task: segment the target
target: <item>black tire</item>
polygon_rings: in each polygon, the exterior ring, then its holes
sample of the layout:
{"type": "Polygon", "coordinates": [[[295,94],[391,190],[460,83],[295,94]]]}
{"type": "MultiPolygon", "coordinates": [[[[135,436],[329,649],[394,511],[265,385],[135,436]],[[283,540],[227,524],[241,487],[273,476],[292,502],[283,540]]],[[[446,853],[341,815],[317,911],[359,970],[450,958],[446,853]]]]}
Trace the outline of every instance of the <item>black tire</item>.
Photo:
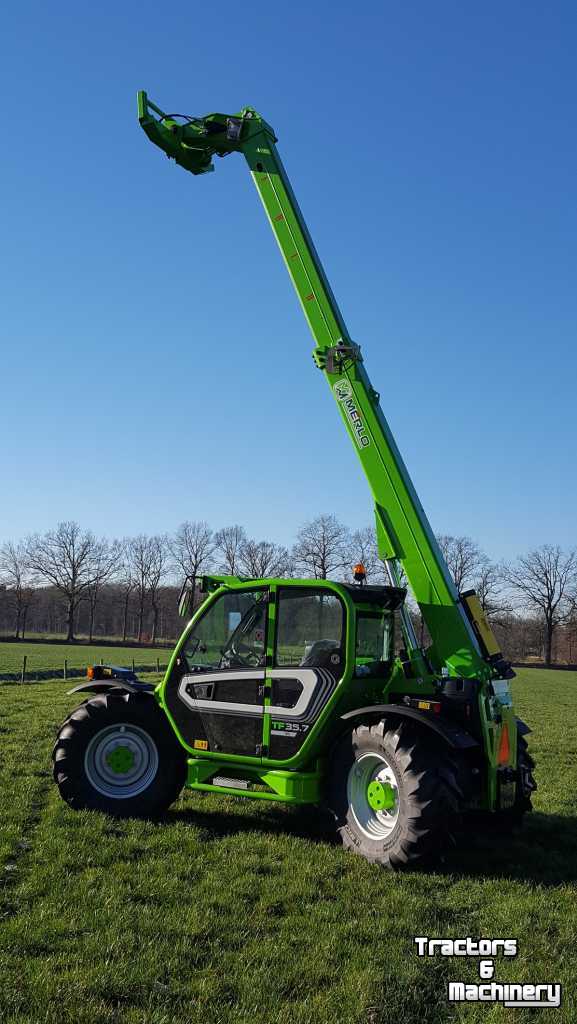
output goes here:
{"type": "Polygon", "coordinates": [[[528,744],[524,736],[518,730],[517,737],[517,748],[518,752],[517,763],[517,770],[518,782],[516,798],[516,803],[518,810],[521,814],[532,811],[532,807],[531,794],[538,788],[533,773],[535,766],[535,762],[528,750],[528,744]]]}
{"type": "MultiPolygon", "coordinates": [[[[413,724],[400,720],[384,720],[374,724],[361,724],[338,742],[331,764],[327,803],[335,818],[337,831],[344,846],[370,861],[395,870],[403,870],[431,865],[442,860],[448,847],[454,845],[454,833],[463,799],[462,791],[458,781],[460,766],[450,750],[413,724]],[[372,778],[389,779],[388,800],[396,792],[394,807],[381,811],[369,807],[368,796],[363,800],[362,792],[372,770],[372,778]],[[377,769],[381,760],[388,768],[377,769]]],[[[379,800],[379,791],[372,799],[379,800]]]]}
{"type": "Polygon", "coordinates": [[[73,711],[60,728],[52,756],[54,779],[64,800],[74,809],[96,809],[117,817],[156,817],[165,812],[178,796],[186,779],[186,756],[154,699],[137,694],[117,693],[99,695],[86,701],[73,711]]]}
{"type": "Polygon", "coordinates": [[[527,741],[517,725],[517,770],[515,802],[511,808],[497,811],[494,815],[494,823],[499,831],[506,833],[514,832],[522,826],[525,814],[532,811],[532,793],[538,788],[533,773],[535,766],[535,762],[529,752],[527,741]]]}

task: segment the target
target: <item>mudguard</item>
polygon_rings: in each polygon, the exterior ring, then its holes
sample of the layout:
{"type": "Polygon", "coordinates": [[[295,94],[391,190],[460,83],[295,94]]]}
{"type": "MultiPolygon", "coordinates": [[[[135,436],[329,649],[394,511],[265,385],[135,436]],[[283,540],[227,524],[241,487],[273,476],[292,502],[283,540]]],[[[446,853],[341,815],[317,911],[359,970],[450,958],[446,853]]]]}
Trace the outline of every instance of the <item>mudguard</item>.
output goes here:
{"type": "Polygon", "coordinates": [[[66,693],[71,694],[81,692],[104,693],[115,691],[122,691],[130,693],[141,693],[152,694],[156,688],[153,684],[144,682],[130,683],[120,679],[112,679],[105,681],[97,681],[93,680],[75,687],[66,693]]]}
{"type": "Polygon", "coordinates": [[[341,720],[350,722],[356,719],[379,718],[394,715],[398,717],[415,720],[421,725],[440,736],[451,748],[461,750],[480,746],[479,742],[471,735],[445,719],[441,719],[426,712],[396,704],[384,704],[364,707],[348,712],[341,716],[341,720]]]}

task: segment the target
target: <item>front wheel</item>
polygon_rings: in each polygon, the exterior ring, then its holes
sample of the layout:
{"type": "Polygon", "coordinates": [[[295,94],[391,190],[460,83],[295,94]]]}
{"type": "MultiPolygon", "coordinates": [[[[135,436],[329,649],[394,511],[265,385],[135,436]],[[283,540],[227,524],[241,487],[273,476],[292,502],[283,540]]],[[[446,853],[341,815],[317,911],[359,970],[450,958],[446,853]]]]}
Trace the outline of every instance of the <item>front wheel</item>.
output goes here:
{"type": "Polygon", "coordinates": [[[163,813],[177,797],[186,779],[186,757],[156,702],[149,697],[126,693],[109,693],[92,698],[78,707],[61,726],[53,752],[53,773],[62,798],[74,809],[88,808],[104,811],[116,817],[153,817],[163,813]]]}
{"type": "Polygon", "coordinates": [[[339,742],[331,763],[328,802],[336,821],[337,830],[345,847],[382,866],[398,870],[427,865],[442,859],[447,846],[451,845],[463,795],[457,780],[459,767],[450,751],[427,736],[422,730],[405,721],[384,721],[371,725],[361,724],[339,742]]]}

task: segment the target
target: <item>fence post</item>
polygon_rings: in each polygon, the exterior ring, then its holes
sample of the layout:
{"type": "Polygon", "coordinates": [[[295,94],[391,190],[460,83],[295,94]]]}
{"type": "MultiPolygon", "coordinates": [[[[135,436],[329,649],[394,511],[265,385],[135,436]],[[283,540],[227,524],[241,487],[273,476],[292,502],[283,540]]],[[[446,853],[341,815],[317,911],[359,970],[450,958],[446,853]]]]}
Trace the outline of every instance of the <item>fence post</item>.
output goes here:
{"type": "Polygon", "coordinates": [[[159,658],[158,655],[156,659],[157,673],[160,673],[160,669],[159,658]]]}
{"type": "Polygon", "coordinates": [[[103,663],[103,659],[101,656],[100,660],[100,664],[102,667],[103,663]]]}
{"type": "Polygon", "coordinates": [[[27,656],[25,655],[24,654],[23,659],[21,674],[21,683],[25,683],[26,670],[27,660],[27,656]]]}
{"type": "Polygon", "coordinates": [[[135,661],[133,656],[132,661],[132,671],[134,674],[135,670],[135,661]]]}
{"type": "Polygon", "coordinates": [[[67,660],[65,657],[64,662],[64,667],[63,678],[65,682],[67,679],[67,660]]]}

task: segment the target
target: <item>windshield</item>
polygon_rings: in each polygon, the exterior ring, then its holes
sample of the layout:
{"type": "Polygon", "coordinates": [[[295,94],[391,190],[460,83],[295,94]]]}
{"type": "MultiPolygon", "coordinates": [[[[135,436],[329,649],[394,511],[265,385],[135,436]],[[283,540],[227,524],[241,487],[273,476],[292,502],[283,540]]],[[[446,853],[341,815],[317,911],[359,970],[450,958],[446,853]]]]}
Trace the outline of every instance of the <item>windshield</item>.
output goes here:
{"type": "Polygon", "coordinates": [[[221,595],[193,627],[182,650],[189,670],[260,666],[265,664],[267,592],[261,590],[245,592],[232,591],[221,595]]]}

